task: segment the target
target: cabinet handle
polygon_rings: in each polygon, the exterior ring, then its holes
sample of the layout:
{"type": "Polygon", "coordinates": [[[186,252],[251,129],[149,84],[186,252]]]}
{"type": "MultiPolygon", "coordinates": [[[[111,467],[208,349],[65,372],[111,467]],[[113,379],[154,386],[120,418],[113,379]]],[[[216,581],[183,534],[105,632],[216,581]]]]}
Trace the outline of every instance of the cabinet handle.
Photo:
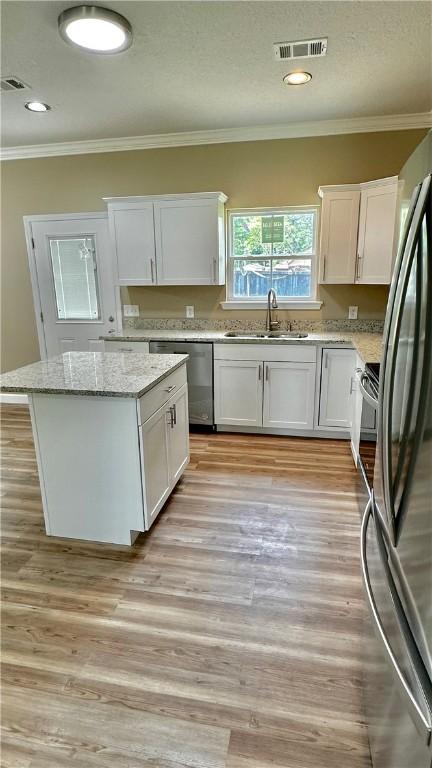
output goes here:
{"type": "Polygon", "coordinates": [[[217,263],[216,258],[213,258],[213,280],[215,284],[217,281],[217,263]]]}
{"type": "Polygon", "coordinates": [[[154,266],[153,259],[150,259],[151,275],[151,282],[154,283],[154,266]]]}
{"type": "Polygon", "coordinates": [[[133,352],[133,349],[131,348],[121,347],[119,350],[119,351],[124,352],[133,352]]]}
{"type": "Polygon", "coordinates": [[[170,385],[169,387],[164,390],[165,391],[168,393],[169,393],[175,389],[177,385],[170,385]]]}
{"type": "Polygon", "coordinates": [[[358,279],[361,277],[360,270],[360,260],[361,258],[359,253],[357,253],[356,262],[356,279],[358,279]]]}
{"type": "Polygon", "coordinates": [[[258,380],[261,381],[262,377],[262,364],[259,364],[258,371],[258,380]]]}
{"type": "Polygon", "coordinates": [[[269,379],[269,366],[267,365],[265,366],[266,370],[265,378],[268,383],[269,379]]]}
{"type": "Polygon", "coordinates": [[[325,281],[326,269],[326,255],[324,255],[323,258],[323,271],[322,278],[323,282],[325,281]]]}
{"type": "Polygon", "coordinates": [[[174,427],[177,423],[176,406],[174,403],[172,407],[173,417],[173,425],[174,427]]]}

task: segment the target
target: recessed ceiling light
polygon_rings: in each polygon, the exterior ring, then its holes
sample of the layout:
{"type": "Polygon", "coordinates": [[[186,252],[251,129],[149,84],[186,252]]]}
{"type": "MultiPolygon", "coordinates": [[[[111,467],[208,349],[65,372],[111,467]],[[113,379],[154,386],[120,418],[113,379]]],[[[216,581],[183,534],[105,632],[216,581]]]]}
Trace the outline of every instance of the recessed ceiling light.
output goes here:
{"type": "Polygon", "coordinates": [[[30,111],[34,112],[38,112],[40,113],[49,111],[51,108],[49,105],[41,102],[35,101],[31,101],[24,104],[25,108],[30,111]]]}
{"type": "Polygon", "coordinates": [[[65,10],[58,18],[59,31],[64,40],[86,50],[97,53],[117,53],[124,50],[130,46],[132,41],[132,28],[128,21],[121,15],[111,10],[91,5],[82,5],[65,10]]]}
{"type": "Polygon", "coordinates": [[[283,78],[284,83],[291,85],[300,85],[305,84],[310,81],[311,81],[312,77],[310,73],[302,71],[293,72],[286,74],[283,78]]]}

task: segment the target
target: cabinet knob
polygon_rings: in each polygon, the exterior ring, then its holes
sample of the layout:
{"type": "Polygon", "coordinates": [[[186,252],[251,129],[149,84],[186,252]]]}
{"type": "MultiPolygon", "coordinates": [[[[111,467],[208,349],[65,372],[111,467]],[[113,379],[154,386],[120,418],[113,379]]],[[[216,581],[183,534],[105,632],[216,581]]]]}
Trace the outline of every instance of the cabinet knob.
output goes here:
{"type": "Polygon", "coordinates": [[[114,316],[110,315],[108,319],[110,323],[114,322],[114,316]]]}

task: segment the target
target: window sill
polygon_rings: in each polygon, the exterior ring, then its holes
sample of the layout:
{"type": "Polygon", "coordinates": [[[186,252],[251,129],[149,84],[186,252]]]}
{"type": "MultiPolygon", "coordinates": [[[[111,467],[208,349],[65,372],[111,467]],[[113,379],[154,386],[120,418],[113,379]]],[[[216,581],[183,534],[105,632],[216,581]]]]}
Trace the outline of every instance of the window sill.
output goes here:
{"type": "MultiPolygon", "coordinates": [[[[258,309],[267,310],[267,299],[262,300],[250,301],[237,301],[235,300],[220,302],[220,306],[225,310],[251,310],[258,309]]],[[[278,308],[281,309],[314,310],[319,310],[323,303],[322,301],[309,299],[303,300],[278,300],[278,308]]]]}

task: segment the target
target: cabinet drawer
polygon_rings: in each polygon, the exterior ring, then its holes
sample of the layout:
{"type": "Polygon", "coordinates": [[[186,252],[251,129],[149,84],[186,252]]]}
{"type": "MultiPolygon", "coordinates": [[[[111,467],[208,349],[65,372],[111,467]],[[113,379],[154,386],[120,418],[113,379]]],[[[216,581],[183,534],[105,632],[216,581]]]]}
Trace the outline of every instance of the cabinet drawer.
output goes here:
{"type": "Polygon", "coordinates": [[[109,341],[105,340],[104,345],[104,352],[137,352],[149,353],[149,342],[141,341],[109,341]]]}
{"type": "Polygon", "coordinates": [[[138,401],[138,410],[139,424],[145,422],[158,409],[175,393],[187,382],[186,371],[186,363],[153,387],[150,391],[144,394],[138,401]]]}
{"type": "Polygon", "coordinates": [[[265,344],[244,344],[240,343],[234,344],[214,344],[214,360],[245,360],[271,362],[316,362],[316,346],[309,344],[283,344],[279,342],[265,344]]]}

